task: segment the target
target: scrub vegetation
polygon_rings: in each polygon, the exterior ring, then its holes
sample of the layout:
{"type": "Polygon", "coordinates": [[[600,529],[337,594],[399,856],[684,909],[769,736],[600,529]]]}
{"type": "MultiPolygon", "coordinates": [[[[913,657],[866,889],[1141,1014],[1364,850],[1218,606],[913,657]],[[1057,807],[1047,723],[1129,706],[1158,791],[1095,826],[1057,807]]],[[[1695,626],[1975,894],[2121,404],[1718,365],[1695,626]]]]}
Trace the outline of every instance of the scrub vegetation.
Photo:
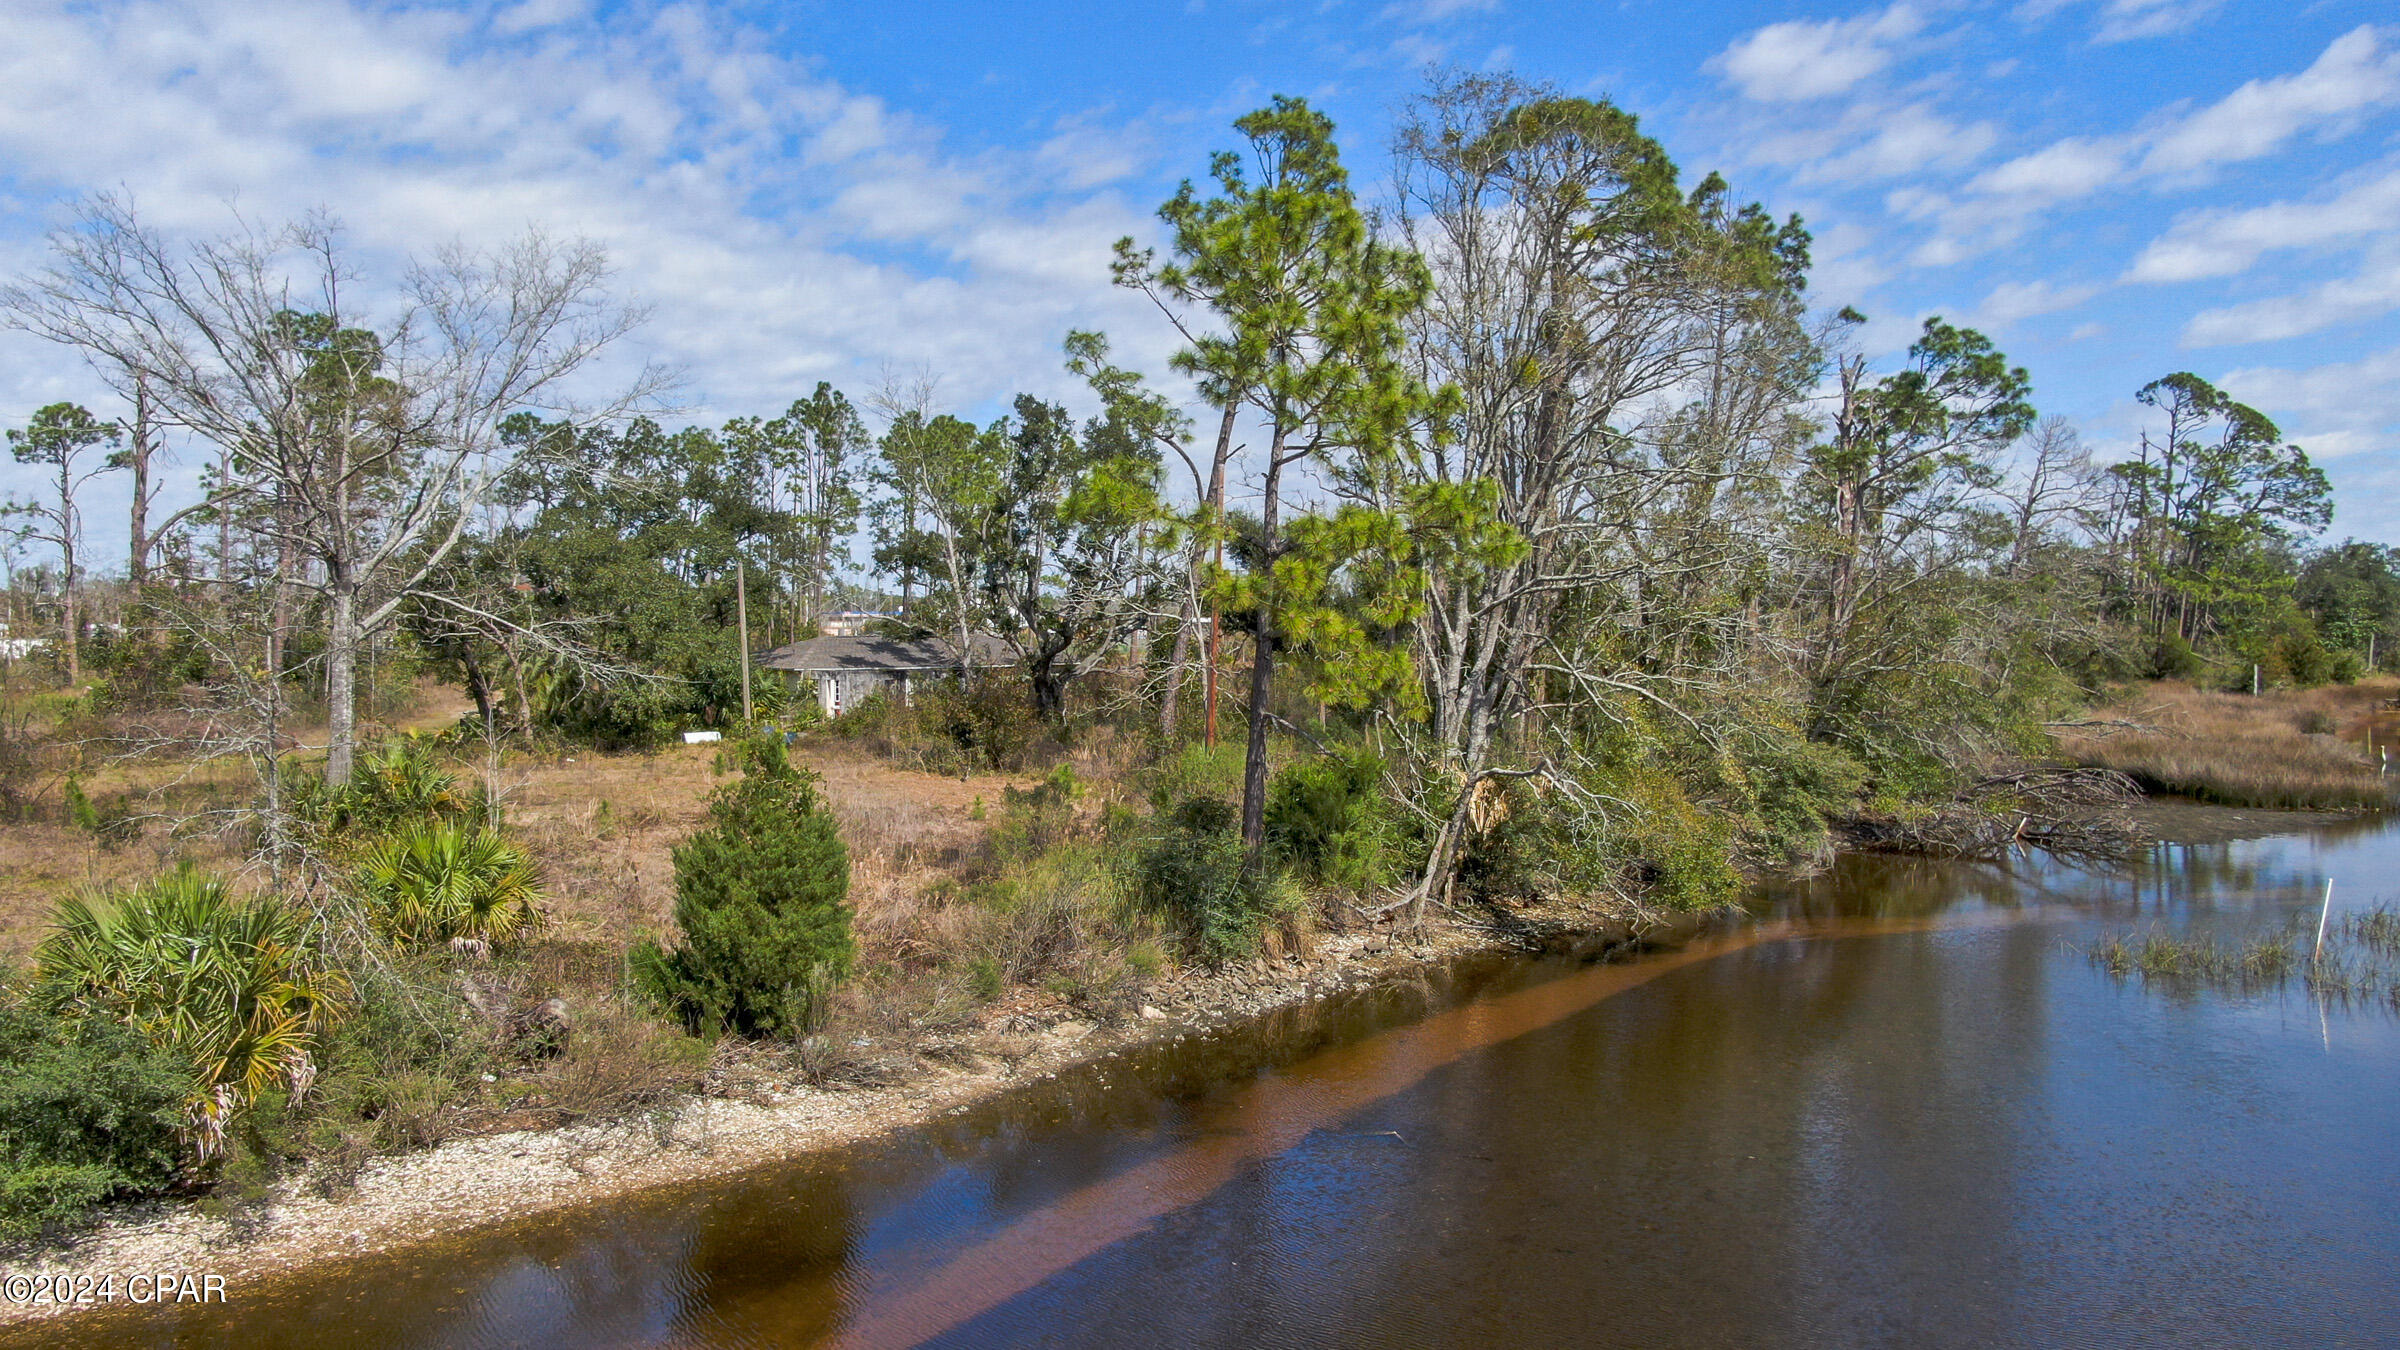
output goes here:
{"type": "Polygon", "coordinates": [[[2132,976],[2170,991],[2186,993],[2209,988],[2239,991],[2274,989],[2296,982],[2312,995],[2331,999],[2380,1003],[2400,1012],[2400,914],[2386,904],[2342,917],[2328,924],[2321,951],[2316,943],[2315,924],[2304,915],[2288,928],[2255,934],[2226,946],[2209,937],[2191,937],[2159,931],[2114,935],[2091,951],[2092,959],[2114,976],[2132,976]]]}
{"type": "MultiPolygon", "coordinates": [[[[353,282],[363,264],[322,217],[193,243],[100,196],[0,298],[0,320],[88,356],[120,404],[42,408],[8,442],[50,487],[14,504],[0,678],[0,950],[15,964],[0,995],[0,1236],[37,1235],[116,1197],[181,1191],[226,1206],[296,1179],[338,1189],[371,1157],[470,1133],[651,1112],[743,1080],[874,1083],[938,1057],[1006,1053],[997,1031],[1026,1009],[1123,1019],[1165,980],[1259,972],[1343,929],[1519,924],[1531,907],[1699,908],[1727,902],[1759,870],[1814,866],[1842,843],[1973,856],[2029,845],[2105,851],[2133,786],[2284,806],[2380,803],[2367,725],[2400,652],[2400,558],[2374,545],[2313,546],[2332,519],[2326,478],[2264,417],[2186,372],[2131,390],[2150,417],[2134,457],[2100,464],[1988,336],[1935,317],[1889,362],[1858,350],[1863,315],[1810,310],[1808,230],[1676,167],[1625,109],[1492,75],[1438,80],[1402,119],[1387,189],[1362,201],[1330,122],[1301,99],[1274,98],[1112,258],[1113,280],[1152,302],[1195,401],[1181,405],[1091,331],[1060,335],[1073,398],[1021,396],[976,422],[927,376],[849,395],[824,383],[721,426],[667,426],[650,372],[593,393],[633,323],[598,246],[535,234],[490,255],[437,251],[391,286],[353,282]],[[755,657],[863,610],[874,634],[950,643],[958,669],[861,699],[833,717],[755,657]],[[84,499],[117,472],[134,487],[122,566],[83,546],[84,499]],[[202,500],[153,517],[152,470],[179,455],[206,471],[202,500]]],[[[2125,969],[2264,970],[2265,952],[2175,954],[2135,943],[2125,969]]]]}

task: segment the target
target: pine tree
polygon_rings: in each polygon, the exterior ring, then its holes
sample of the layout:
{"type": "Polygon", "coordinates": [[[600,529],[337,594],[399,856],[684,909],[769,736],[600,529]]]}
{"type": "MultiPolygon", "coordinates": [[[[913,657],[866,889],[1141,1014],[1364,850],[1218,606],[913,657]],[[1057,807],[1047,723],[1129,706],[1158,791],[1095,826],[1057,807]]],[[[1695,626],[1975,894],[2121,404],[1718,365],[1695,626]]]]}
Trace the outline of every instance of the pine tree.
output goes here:
{"type": "Polygon", "coordinates": [[[767,736],[744,744],[745,776],[713,795],[708,825],[673,851],[681,945],[671,952],[646,942],[633,953],[638,978],[697,1032],[726,1029],[748,1036],[796,1035],[819,1021],[827,991],[848,971],[853,953],[847,851],[817,789],[817,775],[790,764],[779,741],[767,736]]]}

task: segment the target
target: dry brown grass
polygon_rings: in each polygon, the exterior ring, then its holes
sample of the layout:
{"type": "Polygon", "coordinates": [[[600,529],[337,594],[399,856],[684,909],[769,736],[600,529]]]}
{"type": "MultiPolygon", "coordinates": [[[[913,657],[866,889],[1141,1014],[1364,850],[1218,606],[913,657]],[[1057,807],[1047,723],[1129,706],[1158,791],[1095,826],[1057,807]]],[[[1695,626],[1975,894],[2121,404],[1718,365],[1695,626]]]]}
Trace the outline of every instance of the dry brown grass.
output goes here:
{"type": "MultiPolygon", "coordinates": [[[[553,931],[563,939],[623,942],[643,932],[664,934],[670,929],[674,892],[671,849],[704,821],[708,795],[722,779],[714,772],[719,746],[675,746],[651,755],[578,754],[511,761],[500,774],[510,816],[548,874],[553,931]]],[[[929,887],[961,870],[981,846],[986,827],[974,819],[977,805],[996,806],[1006,788],[1030,781],[1022,776],[945,777],[895,768],[857,754],[837,740],[810,740],[794,756],[819,774],[851,853],[853,902],[860,939],[872,949],[909,933],[929,887]]]]}
{"type": "Polygon", "coordinates": [[[2150,792],[2184,795],[2227,805],[2300,810],[2350,809],[2392,804],[2394,780],[2380,779],[2366,749],[2370,732],[2388,743],[2393,737],[2391,715],[2377,708],[2400,692],[2400,681],[2384,676],[2355,685],[2273,691],[2259,697],[2202,690],[2172,680],[2142,686],[2129,697],[2091,715],[2096,725],[2062,729],[2061,748],[2080,763],[2123,771],[2150,792]]]}

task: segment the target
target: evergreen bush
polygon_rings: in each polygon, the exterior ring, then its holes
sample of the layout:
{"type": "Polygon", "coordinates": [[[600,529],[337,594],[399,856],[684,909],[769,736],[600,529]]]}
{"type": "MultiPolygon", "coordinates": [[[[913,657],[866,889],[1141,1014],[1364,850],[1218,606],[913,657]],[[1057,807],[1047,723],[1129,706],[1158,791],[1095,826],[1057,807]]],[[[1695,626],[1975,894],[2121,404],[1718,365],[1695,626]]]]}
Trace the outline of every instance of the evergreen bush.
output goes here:
{"type": "Polygon", "coordinates": [[[812,773],[790,764],[779,737],[760,737],[741,743],[744,777],[713,794],[708,825],[673,851],[681,944],[671,951],[646,941],[632,953],[637,979],[696,1032],[730,1030],[750,1037],[803,1034],[820,1020],[831,985],[848,973],[853,954],[847,853],[812,773]]]}
{"type": "Polygon", "coordinates": [[[90,1206],[110,1198],[158,1191],[173,1179],[181,1154],[179,1131],[188,1085],[188,1070],[172,1053],[107,1017],[50,1016],[28,1007],[0,1005],[0,1164],[0,1240],[19,1240],[81,1217],[90,1206]]]}
{"type": "Polygon", "coordinates": [[[1299,760],[1280,771],[1270,785],[1264,810],[1267,839],[1279,858],[1308,880],[1360,893],[1387,882],[1397,867],[1391,832],[1382,812],[1383,762],[1370,754],[1360,753],[1299,760]]]}
{"type": "Polygon", "coordinates": [[[1232,806],[1214,797],[1189,797],[1161,820],[1164,828],[1140,847],[1133,861],[1133,890],[1136,901],[1176,923],[1199,956],[1213,962],[1248,956],[1258,948],[1267,924],[1287,898],[1263,869],[1249,868],[1232,806]]]}

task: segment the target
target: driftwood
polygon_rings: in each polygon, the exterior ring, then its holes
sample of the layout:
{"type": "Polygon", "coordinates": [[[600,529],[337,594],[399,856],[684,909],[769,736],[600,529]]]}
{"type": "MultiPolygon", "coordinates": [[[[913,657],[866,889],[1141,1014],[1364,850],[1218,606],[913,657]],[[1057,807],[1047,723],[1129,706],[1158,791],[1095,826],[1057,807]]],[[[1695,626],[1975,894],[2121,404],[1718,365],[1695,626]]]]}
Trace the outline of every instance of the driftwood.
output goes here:
{"type": "Polygon", "coordinates": [[[1967,786],[1952,800],[1914,819],[1881,818],[1856,821],[1848,831],[1852,845],[1872,850],[1965,858],[1996,857],[2018,847],[2038,847],[2067,856],[2098,859],[2122,857],[2143,840],[2132,823],[2129,808],[2141,793],[2132,779],[2111,769],[2038,766],[1989,775],[1967,786]]]}

